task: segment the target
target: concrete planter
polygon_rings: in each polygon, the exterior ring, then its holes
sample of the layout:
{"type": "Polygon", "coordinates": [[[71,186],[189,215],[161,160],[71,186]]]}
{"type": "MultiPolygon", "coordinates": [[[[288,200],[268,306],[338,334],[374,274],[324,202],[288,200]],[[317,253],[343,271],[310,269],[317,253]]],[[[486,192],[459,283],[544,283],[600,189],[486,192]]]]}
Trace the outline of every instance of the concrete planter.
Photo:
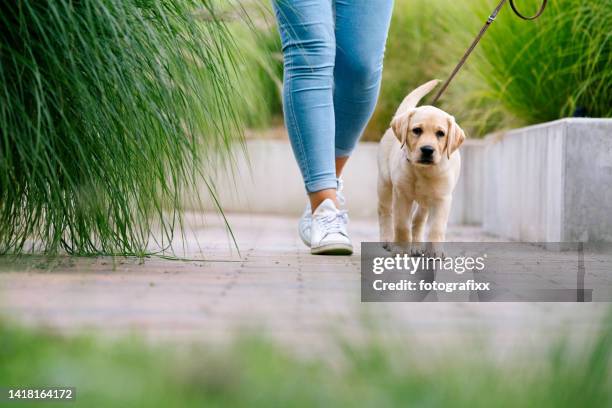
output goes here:
{"type": "Polygon", "coordinates": [[[484,164],[484,230],[499,236],[521,241],[553,242],[566,241],[612,241],[612,119],[565,119],[558,121],[511,131],[501,136],[492,136],[487,139],[484,164]]]}

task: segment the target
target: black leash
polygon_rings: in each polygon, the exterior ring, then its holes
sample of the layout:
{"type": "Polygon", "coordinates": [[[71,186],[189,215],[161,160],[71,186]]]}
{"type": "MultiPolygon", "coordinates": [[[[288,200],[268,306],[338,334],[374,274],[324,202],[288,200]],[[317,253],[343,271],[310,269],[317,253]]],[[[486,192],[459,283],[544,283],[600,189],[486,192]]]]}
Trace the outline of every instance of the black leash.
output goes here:
{"type": "MultiPolygon", "coordinates": [[[[501,0],[500,2],[489,17],[477,36],[449,77],[440,89],[432,101],[432,106],[436,103],[446,90],[456,75],[466,62],[470,55],[476,47],[490,26],[495,20],[499,12],[508,0],[501,0]]],[[[548,0],[542,0],[542,5],[536,14],[532,16],[525,16],[518,10],[515,4],[515,0],[509,0],[512,9],[518,17],[524,20],[534,20],[541,16],[547,5],[548,0]]]]}

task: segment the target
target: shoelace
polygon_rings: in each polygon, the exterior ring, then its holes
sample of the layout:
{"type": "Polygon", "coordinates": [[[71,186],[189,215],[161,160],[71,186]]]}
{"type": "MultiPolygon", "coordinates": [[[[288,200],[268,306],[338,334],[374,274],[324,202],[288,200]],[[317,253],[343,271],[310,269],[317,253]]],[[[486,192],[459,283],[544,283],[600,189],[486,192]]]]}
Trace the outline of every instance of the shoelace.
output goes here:
{"type": "Polygon", "coordinates": [[[346,210],[340,210],[334,215],[330,215],[319,218],[320,222],[324,225],[325,229],[328,234],[335,233],[340,233],[344,234],[345,232],[343,226],[349,222],[348,214],[346,210]]]}

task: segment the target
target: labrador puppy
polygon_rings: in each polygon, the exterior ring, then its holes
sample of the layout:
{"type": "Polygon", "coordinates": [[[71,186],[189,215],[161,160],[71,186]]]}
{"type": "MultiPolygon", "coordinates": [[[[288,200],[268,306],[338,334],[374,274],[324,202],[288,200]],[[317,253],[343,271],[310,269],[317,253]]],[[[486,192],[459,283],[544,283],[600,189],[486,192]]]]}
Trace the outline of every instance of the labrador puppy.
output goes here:
{"type": "MultiPolygon", "coordinates": [[[[421,86],[409,94],[400,105],[388,129],[380,142],[378,154],[378,211],[380,230],[380,240],[385,243],[411,244],[412,252],[423,252],[422,242],[440,243],[444,242],[452,198],[452,194],[460,174],[461,160],[458,149],[465,139],[465,134],[451,115],[433,106],[416,107],[420,100],[438,85],[439,81],[433,80],[421,86]],[[428,217],[430,221],[427,242],[424,236],[428,217]]],[[[435,253],[442,252],[441,245],[430,248],[435,253]]]]}

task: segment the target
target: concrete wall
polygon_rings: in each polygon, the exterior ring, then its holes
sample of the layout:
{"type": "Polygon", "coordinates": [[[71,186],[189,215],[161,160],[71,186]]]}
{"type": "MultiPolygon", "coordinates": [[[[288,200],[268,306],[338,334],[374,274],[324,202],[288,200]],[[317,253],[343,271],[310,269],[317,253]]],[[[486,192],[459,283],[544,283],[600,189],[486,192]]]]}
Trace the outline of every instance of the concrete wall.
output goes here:
{"type": "Polygon", "coordinates": [[[453,196],[452,210],[449,222],[456,224],[462,224],[481,225],[483,222],[483,216],[485,196],[484,195],[484,171],[486,142],[483,140],[467,140],[461,148],[462,162],[462,167],[460,177],[453,196]]]}
{"type": "MultiPolygon", "coordinates": [[[[485,231],[498,236],[515,240],[533,242],[588,241],[612,241],[612,119],[566,119],[490,136],[483,140],[468,140],[462,147],[462,173],[454,196],[450,223],[483,225],[485,231]]],[[[283,214],[299,217],[307,199],[289,143],[285,140],[252,140],[247,143],[250,165],[239,156],[235,175],[219,177],[216,184],[223,208],[227,211],[283,214]]],[[[348,164],[344,178],[350,216],[354,218],[376,218],[376,184],[377,180],[376,143],[361,143],[348,164]]],[[[205,208],[214,209],[213,203],[208,203],[205,208]]]]}
{"type": "MultiPolygon", "coordinates": [[[[287,140],[248,140],[247,147],[250,164],[238,154],[237,167],[233,175],[220,176],[215,183],[222,207],[227,211],[238,212],[266,213],[290,215],[298,217],[303,210],[306,203],[306,195],[298,168],[287,140]]],[[[348,163],[344,173],[345,191],[350,216],[354,218],[376,218],[377,198],[376,190],[377,178],[377,166],[376,159],[377,143],[364,142],[360,144],[348,163]]],[[[482,224],[483,188],[483,166],[484,142],[479,140],[468,140],[462,148],[463,172],[456,190],[450,222],[457,224],[482,224]]],[[[205,202],[205,209],[214,209],[213,202],[205,202]]]]}
{"type": "Polygon", "coordinates": [[[485,198],[483,227],[487,232],[515,240],[545,242],[572,241],[612,241],[612,119],[565,119],[549,123],[515,130],[502,135],[488,137],[484,165],[485,198]]]}

